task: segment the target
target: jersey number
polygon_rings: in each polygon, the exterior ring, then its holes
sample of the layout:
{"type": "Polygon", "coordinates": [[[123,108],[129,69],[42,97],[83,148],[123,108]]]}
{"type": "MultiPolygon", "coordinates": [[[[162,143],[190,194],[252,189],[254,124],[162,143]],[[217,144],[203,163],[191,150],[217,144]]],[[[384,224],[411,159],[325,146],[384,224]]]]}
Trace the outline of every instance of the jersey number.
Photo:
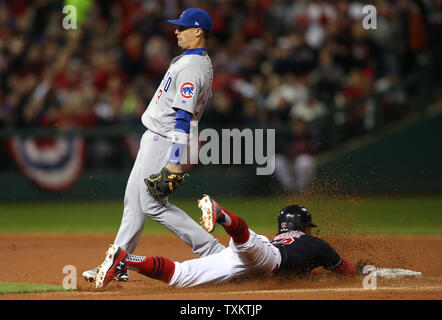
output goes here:
{"type": "Polygon", "coordinates": [[[291,236],[290,238],[286,238],[284,239],[278,240],[275,242],[273,243],[275,244],[279,244],[286,245],[291,244],[294,240],[291,236]]]}
{"type": "Polygon", "coordinates": [[[166,82],[164,87],[164,91],[167,92],[170,86],[172,80],[171,77],[168,77],[168,78],[166,82]]]}
{"type": "Polygon", "coordinates": [[[158,94],[156,103],[157,105],[160,98],[162,95],[163,92],[160,88],[159,94],[158,94]]]}
{"type": "MultiPolygon", "coordinates": [[[[167,79],[163,89],[164,89],[164,92],[167,92],[170,86],[172,80],[170,76],[169,75],[168,79],[167,79]]],[[[163,90],[160,89],[159,94],[158,93],[156,104],[158,104],[158,102],[163,93],[163,90]]]]}

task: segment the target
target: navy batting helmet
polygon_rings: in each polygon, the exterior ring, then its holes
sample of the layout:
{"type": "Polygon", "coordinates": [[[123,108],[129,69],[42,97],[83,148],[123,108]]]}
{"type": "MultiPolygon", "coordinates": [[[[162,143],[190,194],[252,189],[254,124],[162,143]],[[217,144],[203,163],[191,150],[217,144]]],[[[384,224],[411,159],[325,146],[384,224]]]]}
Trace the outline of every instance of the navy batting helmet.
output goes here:
{"type": "Polygon", "coordinates": [[[312,221],[311,215],[307,208],[300,205],[291,205],[284,208],[279,212],[278,217],[278,234],[290,231],[295,230],[303,231],[306,226],[317,227],[312,221]]]}

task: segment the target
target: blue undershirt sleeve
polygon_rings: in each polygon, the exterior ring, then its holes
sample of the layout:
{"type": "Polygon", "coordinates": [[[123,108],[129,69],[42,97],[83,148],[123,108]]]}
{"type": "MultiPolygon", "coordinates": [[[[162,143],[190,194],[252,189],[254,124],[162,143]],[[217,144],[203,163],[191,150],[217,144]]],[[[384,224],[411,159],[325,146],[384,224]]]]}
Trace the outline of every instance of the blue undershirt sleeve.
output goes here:
{"type": "MultiPolygon", "coordinates": [[[[192,118],[192,114],[191,113],[181,109],[178,109],[176,115],[176,122],[174,127],[174,131],[173,133],[174,137],[180,137],[187,140],[187,138],[190,132],[190,122],[192,118]]],[[[183,153],[185,147],[188,143],[182,143],[182,140],[178,139],[179,143],[174,140],[169,157],[169,163],[177,165],[180,164],[180,158],[183,153]]]]}

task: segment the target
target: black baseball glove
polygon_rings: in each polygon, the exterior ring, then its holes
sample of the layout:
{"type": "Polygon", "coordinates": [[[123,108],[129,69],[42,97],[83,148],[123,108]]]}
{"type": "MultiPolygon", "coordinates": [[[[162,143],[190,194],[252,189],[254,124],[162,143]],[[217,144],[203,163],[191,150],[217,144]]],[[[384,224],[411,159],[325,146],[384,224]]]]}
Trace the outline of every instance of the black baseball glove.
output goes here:
{"type": "Polygon", "coordinates": [[[170,195],[170,194],[176,190],[181,183],[185,182],[184,178],[190,175],[186,173],[182,173],[172,172],[165,167],[157,174],[152,174],[149,178],[144,180],[147,186],[148,191],[154,198],[158,198],[170,195]]]}

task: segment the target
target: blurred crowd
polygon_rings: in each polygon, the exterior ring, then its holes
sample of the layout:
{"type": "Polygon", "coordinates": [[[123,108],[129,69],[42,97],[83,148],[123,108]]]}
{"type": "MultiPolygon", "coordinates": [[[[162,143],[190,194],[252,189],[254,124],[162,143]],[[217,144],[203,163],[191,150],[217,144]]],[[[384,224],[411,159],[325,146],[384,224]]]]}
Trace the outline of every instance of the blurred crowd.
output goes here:
{"type": "MultiPolygon", "coordinates": [[[[370,1],[377,9],[377,30],[364,30],[362,22],[364,1],[324,0],[219,0],[215,1],[145,0],[79,0],[75,1],[29,0],[8,0],[0,2],[0,60],[1,80],[0,103],[0,127],[19,127],[40,126],[64,128],[130,123],[139,124],[140,118],[162,78],[172,58],[180,53],[174,33],[174,27],[164,20],[178,17],[185,7],[198,7],[206,9],[214,19],[213,31],[209,40],[208,51],[214,66],[213,98],[209,103],[202,121],[207,125],[292,125],[293,135],[299,137],[291,142],[303,141],[299,147],[284,143],[289,148],[280,151],[295,158],[297,152],[316,153],[321,147],[314,139],[321,136],[321,122],[330,112],[332,107],[341,107],[376,90],[381,90],[413,71],[417,64],[419,55],[427,50],[429,40],[423,16],[413,0],[383,1],[370,1]],[[63,5],[80,3],[76,30],[64,30],[63,25],[63,5]]],[[[374,120],[367,116],[373,108],[364,102],[360,106],[342,114],[341,121],[351,123],[350,134],[370,130],[374,120]]],[[[407,101],[405,92],[395,92],[384,101],[387,107],[402,109],[407,101]]]]}

